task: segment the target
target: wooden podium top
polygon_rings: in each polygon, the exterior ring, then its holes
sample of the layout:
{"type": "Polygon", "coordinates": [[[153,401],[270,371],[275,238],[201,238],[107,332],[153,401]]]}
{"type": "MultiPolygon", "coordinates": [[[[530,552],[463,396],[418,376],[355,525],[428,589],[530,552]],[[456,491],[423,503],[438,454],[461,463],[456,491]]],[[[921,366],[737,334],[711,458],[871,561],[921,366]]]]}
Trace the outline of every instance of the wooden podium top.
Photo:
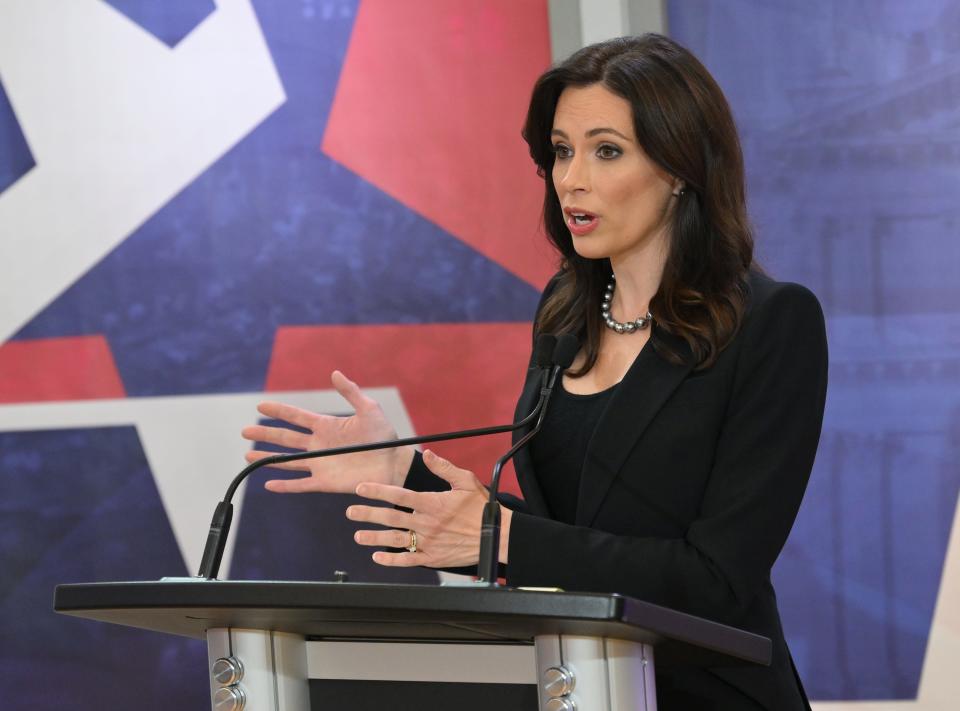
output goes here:
{"type": "Polygon", "coordinates": [[[208,628],[227,627],[295,632],[312,639],[341,640],[531,643],[537,634],[559,634],[619,638],[655,645],[658,670],[678,665],[721,666],[770,663],[771,644],[768,638],[621,595],[518,590],[477,586],[443,586],[312,582],[212,581],[187,579],[158,581],[94,583],[61,585],[56,588],[54,608],[59,613],[166,633],[202,638],[208,628]]]}

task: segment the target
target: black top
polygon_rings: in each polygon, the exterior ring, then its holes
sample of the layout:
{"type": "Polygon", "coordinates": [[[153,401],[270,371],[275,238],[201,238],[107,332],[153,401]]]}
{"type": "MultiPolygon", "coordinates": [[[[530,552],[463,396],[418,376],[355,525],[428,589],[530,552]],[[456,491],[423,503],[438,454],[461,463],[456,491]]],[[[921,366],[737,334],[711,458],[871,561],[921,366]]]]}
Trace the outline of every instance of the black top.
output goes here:
{"type": "Polygon", "coordinates": [[[587,450],[597,424],[616,387],[609,388],[598,393],[583,395],[570,393],[563,387],[562,378],[555,390],[540,432],[530,443],[530,454],[536,475],[552,518],[556,520],[571,524],[575,521],[581,474],[587,450]]]}

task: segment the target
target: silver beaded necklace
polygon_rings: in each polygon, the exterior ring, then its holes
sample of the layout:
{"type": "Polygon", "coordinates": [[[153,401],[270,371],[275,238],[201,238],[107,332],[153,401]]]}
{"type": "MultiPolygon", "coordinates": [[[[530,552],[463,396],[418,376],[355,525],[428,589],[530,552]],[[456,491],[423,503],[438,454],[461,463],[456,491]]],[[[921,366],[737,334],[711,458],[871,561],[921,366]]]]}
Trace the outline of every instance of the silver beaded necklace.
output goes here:
{"type": "Polygon", "coordinates": [[[606,288],[602,304],[602,314],[606,326],[617,333],[621,334],[630,333],[647,328],[653,320],[652,313],[648,310],[646,316],[640,317],[632,321],[624,322],[619,322],[614,319],[610,312],[612,300],[615,288],[615,276],[611,274],[611,280],[606,288]]]}

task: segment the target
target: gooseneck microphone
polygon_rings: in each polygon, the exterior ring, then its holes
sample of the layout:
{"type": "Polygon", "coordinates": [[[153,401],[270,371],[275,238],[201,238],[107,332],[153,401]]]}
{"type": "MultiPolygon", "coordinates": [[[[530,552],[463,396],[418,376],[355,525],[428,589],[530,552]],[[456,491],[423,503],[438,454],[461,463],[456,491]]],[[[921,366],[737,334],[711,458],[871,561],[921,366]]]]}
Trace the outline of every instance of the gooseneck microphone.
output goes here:
{"type": "MultiPolygon", "coordinates": [[[[571,365],[580,348],[577,338],[569,333],[556,338],[556,345],[551,358],[552,363],[550,369],[544,372],[538,404],[534,410],[538,415],[535,426],[515,443],[495,464],[489,490],[489,501],[485,504],[482,516],[480,550],[477,573],[478,582],[493,586],[497,586],[501,522],[500,506],[497,497],[501,472],[504,465],[539,432],[545,417],[547,406],[558,377],[571,365]]],[[[529,421],[534,413],[524,419],[529,421]]]]}
{"type": "MultiPolygon", "coordinates": [[[[197,577],[209,580],[216,579],[222,559],[233,516],[232,499],[238,487],[251,473],[263,467],[308,459],[318,458],[464,438],[485,436],[513,431],[529,425],[540,413],[547,401],[542,388],[540,398],[533,410],[519,422],[512,424],[354,445],[320,450],[314,450],[269,456],[247,465],[231,482],[222,501],[218,503],[214,512],[197,577]]],[[[558,339],[551,335],[542,335],[537,339],[534,354],[534,365],[545,372],[542,377],[545,385],[552,365],[555,373],[555,354],[558,339]]]]}

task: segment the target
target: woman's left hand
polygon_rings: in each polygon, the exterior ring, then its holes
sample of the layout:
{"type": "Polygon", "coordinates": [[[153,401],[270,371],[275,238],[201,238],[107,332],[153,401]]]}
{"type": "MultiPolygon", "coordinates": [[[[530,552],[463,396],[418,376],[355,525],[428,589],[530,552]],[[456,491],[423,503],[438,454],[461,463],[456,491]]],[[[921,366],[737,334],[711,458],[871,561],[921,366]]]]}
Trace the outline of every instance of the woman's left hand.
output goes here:
{"type": "MultiPolygon", "coordinates": [[[[443,492],[415,492],[401,487],[371,483],[360,484],[356,490],[357,495],[412,509],[413,514],[392,508],[357,505],[349,506],[345,514],[351,520],[388,526],[391,530],[358,530],[354,537],[358,544],[377,547],[406,548],[412,543],[411,531],[416,533],[416,552],[374,552],[373,561],[388,566],[460,567],[478,564],[480,528],[483,507],[488,499],[488,491],[472,472],[457,467],[427,449],[423,455],[425,465],[435,474],[450,483],[452,490],[443,492]]],[[[502,516],[509,518],[509,514],[502,510],[502,516]]]]}

